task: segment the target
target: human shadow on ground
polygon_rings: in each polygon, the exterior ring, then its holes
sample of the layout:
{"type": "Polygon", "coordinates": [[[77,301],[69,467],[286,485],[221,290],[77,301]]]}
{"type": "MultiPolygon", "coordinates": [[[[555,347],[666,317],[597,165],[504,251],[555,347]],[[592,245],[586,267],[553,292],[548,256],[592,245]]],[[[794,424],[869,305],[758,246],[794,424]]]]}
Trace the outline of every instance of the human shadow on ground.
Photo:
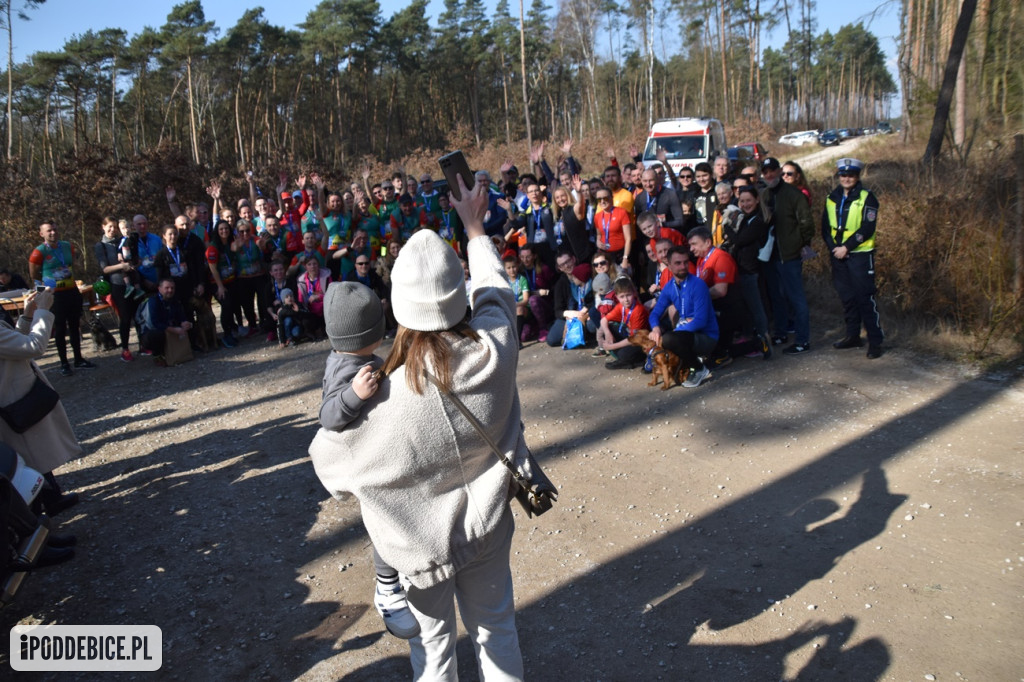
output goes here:
{"type": "MultiPolygon", "coordinates": [[[[743,645],[706,643],[719,631],[751,620],[841,564],[847,554],[881,533],[904,497],[889,491],[883,466],[970,411],[977,411],[996,397],[1000,390],[979,381],[956,386],[911,411],[882,423],[868,436],[840,445],[807,465],[678,528],[563,585],[544,598],[519,610],[516,618],[529,679],[689,679],[702,680],[781,679],[788,659],[809,641],[823,635],[828,639],[800,666],[797,679],[878,680],[885,674],[892,656],[881,637],[855,637],[849,646],[857,621],[846,613],[833,623],[806,622],[799,633],[743,645]],[[828,493],[860,480],[860,495],[839,519],[824,521],[837,510],[828,493]],[[957,401],[946,401],[955,392],[957,401]]],[[[476,679],[476,660],[460,651],[459,678],[476,679]]],[[[347,679],[375,679],[386,659],[353,671],[347,679]]],[[[608,499],[597,498],[592,504],[621,504],[610,490],[608,499]]],[[[538,524],[563,522],[558,517],[544,517],[538,524]]],[[[519,587],[533,576],[519,574],[519,587]]],[[[547,575],[534,578],[546,582],[553,578],[547,575]]]]}
{"type": "MultiPolygon", "coordinates": [[[[154,451],[152,467],[107,480],[114,472],[95,467],[90,497],[63,518],[62,530],[79,535],[77,555],[71,563],[33,574],[0,618],[7,629],[23,619],[64,624],[155,624],[163,630],[162,678],[235,679],[292,679],[304,673],[317,661],[376,645],[385,631],[351,635],[349,630],[371,607],[372,583],[343,585],[344,592],[329,600],[307,601],[314,585],[356,561],[368,562],[364,531],[355,502],[331,510],[340,519],[314,538],[308,538],[326,495],[305,455],[316,426],[308,417],[284,416],[263,423],[258,433],[246,426],[219,430],[154,451]],[[209,449],[206,440],[236,443],[236,451],[219,460],[201,454],[209,449]]],[[[27,679],[87,679],[89,674],[26,674],[27,679]]],[[[407,658],[389,677],[408,676],[407,658]]]]}

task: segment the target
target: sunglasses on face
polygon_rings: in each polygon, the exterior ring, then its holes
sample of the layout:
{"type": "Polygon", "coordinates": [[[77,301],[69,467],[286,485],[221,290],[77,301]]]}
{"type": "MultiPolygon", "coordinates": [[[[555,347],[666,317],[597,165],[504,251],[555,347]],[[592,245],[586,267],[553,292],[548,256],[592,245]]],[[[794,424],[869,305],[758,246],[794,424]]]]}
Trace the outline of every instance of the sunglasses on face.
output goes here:
{"type": "Polygon", "coordinates": [[[369,262],[367,261],[364,261],[360,262],[356,262],[355,265],[358,266],[365,266],[369,265],[369,262]]]}
{"type": "Polygon", "coordinates": [[[681,180],[692,180],[694,179],[694,175],[690,174],[683,174],[679,176],[681,180]]]}
{"type": "Polygon", "coordinates": [[[596,197],[598,201],[610,201],[611,199],[612,198],[608,195],[599,195],[596,197]]]}
{"type": "Polygon", "coordinates": [[[601,260],[603,261],[593,261],[593,265],[596,267],[608,266],[608,261],[606,260],[601,260]]]}
{"type": "Polygon", "coordinates": [[[785,177],[795,177],[796,173],[792,171],[783,171],[782,174],[785,177]]]}

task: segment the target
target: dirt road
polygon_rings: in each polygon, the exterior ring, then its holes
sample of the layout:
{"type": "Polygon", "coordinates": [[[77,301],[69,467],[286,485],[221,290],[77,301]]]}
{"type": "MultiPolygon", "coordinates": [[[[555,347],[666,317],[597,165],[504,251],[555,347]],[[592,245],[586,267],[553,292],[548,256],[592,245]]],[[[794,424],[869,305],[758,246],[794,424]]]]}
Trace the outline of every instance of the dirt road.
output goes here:
{"type": "MultiPolygon", "coordinates": [[[[737,361],[697,389],[652,390],[641,373],[607,371],[589,353],[530,346],[521,353],[519,374],[528,438],[562,493],[556,510],[537,520],[518,515],[513,560],[521,638],[529,680],[1016,680],[1024,676],[1023,551],[1024,384],[1019,377],[977,376],[896,348],[874,362],[860,352],[825,349],[838,330],[814,318],[813,351],[803,356],[737,361]]],[[[358,503],[332,501],[318,483],[305,452],[313,435],[326,343],[282,352],[252,340],[177,368],[121,364],[114,353],[95,357],[100,369],[61,379],[51,353],[44,365],[59,388],[88,455],[57,472],[85,500],[59,520],[82,540],[74,563],[31,576],[2,622],[153,624],[163,628],[163,662],[158,679],[408,679],[407,644],[386,634],[370,602],[373,579],[358,503]]],[[[461,679],[477,679],[471,649],[463,638],[459,648],[461,679]]]]}

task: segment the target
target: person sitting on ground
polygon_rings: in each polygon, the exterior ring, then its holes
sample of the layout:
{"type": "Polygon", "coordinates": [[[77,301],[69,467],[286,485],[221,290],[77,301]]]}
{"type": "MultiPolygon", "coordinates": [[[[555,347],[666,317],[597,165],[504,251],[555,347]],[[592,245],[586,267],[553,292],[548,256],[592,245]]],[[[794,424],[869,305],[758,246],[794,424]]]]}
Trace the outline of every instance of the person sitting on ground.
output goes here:
{"type": "Polygon", "coordinates": [[[281,298],[270,314],[277,324],[277,336],[280,350],[292,344],[297,344],[306,332],[309,322],[309,311],[297,301],[293,290],[286,288],[280,291],[281,298]]]}
{"type": "Polygon", "coordinates": [[[523,327],[529,315],[529,284],[526,278],[522,273],[519,261],[514,252],[510,252],[502,257],[502,263],[511,286],[516,303],[517,332],[521,335],[523,327]]]}
{"type": "Polygon", "coordinates": [[[536,336],[541,343],[546,340],[548,332],[553,320],[553,301],[551,295],[551,288],[554,281],[554,275],[548,266],[537,259],[533,245],[527,244],[520,247],[519,252],[519,258],[522,266],[521,271],[529,283],[529,305],[532,317],[532,321],[524,323],[520,339],[523,343],[536,336]]]}
{"type": "Polygon", "coordinates": [[[702,359],[710,354],[716,346],[719,335],[718,326],[708,289],[703,280],[690,272],[689,267],[690,254],[688,247],[674,246],[669,250],[669,267],[672,273],[672,279],[663,290],[648,319],[659,321],[669,305],[674,305],[678,314],[678,322],[671,331],[664,332],[658,324],[652,325],[650,339],[680,357],[682,367],[690,368],[689,374],[683,385],[691,389],[698,386],[712,374],[702,359]]]}
{"type": "Polygon", "coordinates": [[[631,369],[641,366],[644,362],[644,353],[641,348],[630,343],[629,338],[640,329],[649,329],[647,308],[641,303],[635,285],[627,278],[620,278],[614,283],[613,288],[618,304],[609,312],[601,318],[598,339],[599,347],[613,356],[614,360],[605,364],[606,369],[614,370],[621,369],[631,369]]]}
{"type": "Polygon", "coordinates": [[[266,318],[273,327],[268,332],[267,342],[272,341],[279,336],[276,331],[279,326],[276,311],[281,307],[283,300],[282,296],[285,289],[294,289],[293,281],[287,278],[284,263],[275,260],[270,267],[270,274],[267,287],[262,298],[267,302],[266,318]]]}
{"type": "Polygon", "coordinates": [[[309,335],[315,339],[320,338],[323,330],[324,312],[324,296],[331,280],[328,270],[320,268],[319,263],[316,259],[310,259],[305,262],[305,272],[300,275],[296,283],[298,291],[298,302],[309,308],[310,318],[309,335]]]}
{"type": "Polygon", "coordinates": [[[572,253],[563,253],[558,256],[557,264],[562,275],[556,282],[553,290],[555,318],[545,340],[549,346],[556,347],[562,345],[567,323],[570,318],[579,318],[584,325],[584,329],[592,339],[596,332],[596,325],[599,317],[593,305],[593,295],[591,279],[591,268],[589,264],[577,264],[572,253]]]}
{"type": "Polygon", "coordinates": [[[0,268],[0,292],[6,292],[18,290],[26,290],[29,288],[26,282],[20,275],[13,273],[8,268],[0,268]]]}
{"type": "Polygon", "coordinates": [[[739,285],[735,260],[724,249],[714,246],[710,231],[707,226],[698,226],[689,233],[689,245],[696,262],[695,274],[703,280],[708,287],[715,311],[718,317],[719,339],[711,358],[712,367],[723,367],[732,361],[732,345],[735,333],[744,327],[748,316],[739,285]]]}
{"type": "Polygon", "coordinates": [[[171,278],[162,278],[158,285],[158,295],[149,298],[140,308],[139,315],[142,347],[153,354],[155,363],[160,366],[167,366],[164,357],[168,333],[175,334],[185,340],[192,325],[185,318],[184,310],[175,298],[175,281],[171,278]]]}

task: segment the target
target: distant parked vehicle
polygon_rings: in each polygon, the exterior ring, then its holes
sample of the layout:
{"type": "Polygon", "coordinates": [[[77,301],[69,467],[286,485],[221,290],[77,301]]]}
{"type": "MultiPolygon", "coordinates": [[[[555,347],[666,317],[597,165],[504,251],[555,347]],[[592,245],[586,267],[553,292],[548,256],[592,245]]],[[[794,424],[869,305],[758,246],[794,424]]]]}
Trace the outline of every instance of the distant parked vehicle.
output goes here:
{"type": "Polygon", "coordinates": [[[893,131],[892,127],[890,123],[886,121],[881,121],[877,123],[876,128],[877,132],[884,134],[891,134],[893,131]]]}
{"type": "Polygon", "coordinates": [[[837,131],[841,139],[846,139],[857,135],[857,129],[843,128],[837,131]]]}
{"type": "Polygon", "coordinates": [[[794,146],[802,146],[806,144],[812,144],[817,141],[819,130],[808,130],[787,134],[779,138],[778,143],[780,144],[794,146]]]}
{"type": "Polygon", "coordinates": [[[823,146],[835,146],[840,144],[840,135],[836,129],[828,129],[818,135],[818,143],[823,146]]]}
{"type": "Polygon", "coordinates": [[[743,158],[745,153],[747,158],[753,159],[759,162],[771,154],[761,143],[752,142],[750,143],[743,143],[729,149],[731,150],[735,149],[739,158],[743,158]]]}

